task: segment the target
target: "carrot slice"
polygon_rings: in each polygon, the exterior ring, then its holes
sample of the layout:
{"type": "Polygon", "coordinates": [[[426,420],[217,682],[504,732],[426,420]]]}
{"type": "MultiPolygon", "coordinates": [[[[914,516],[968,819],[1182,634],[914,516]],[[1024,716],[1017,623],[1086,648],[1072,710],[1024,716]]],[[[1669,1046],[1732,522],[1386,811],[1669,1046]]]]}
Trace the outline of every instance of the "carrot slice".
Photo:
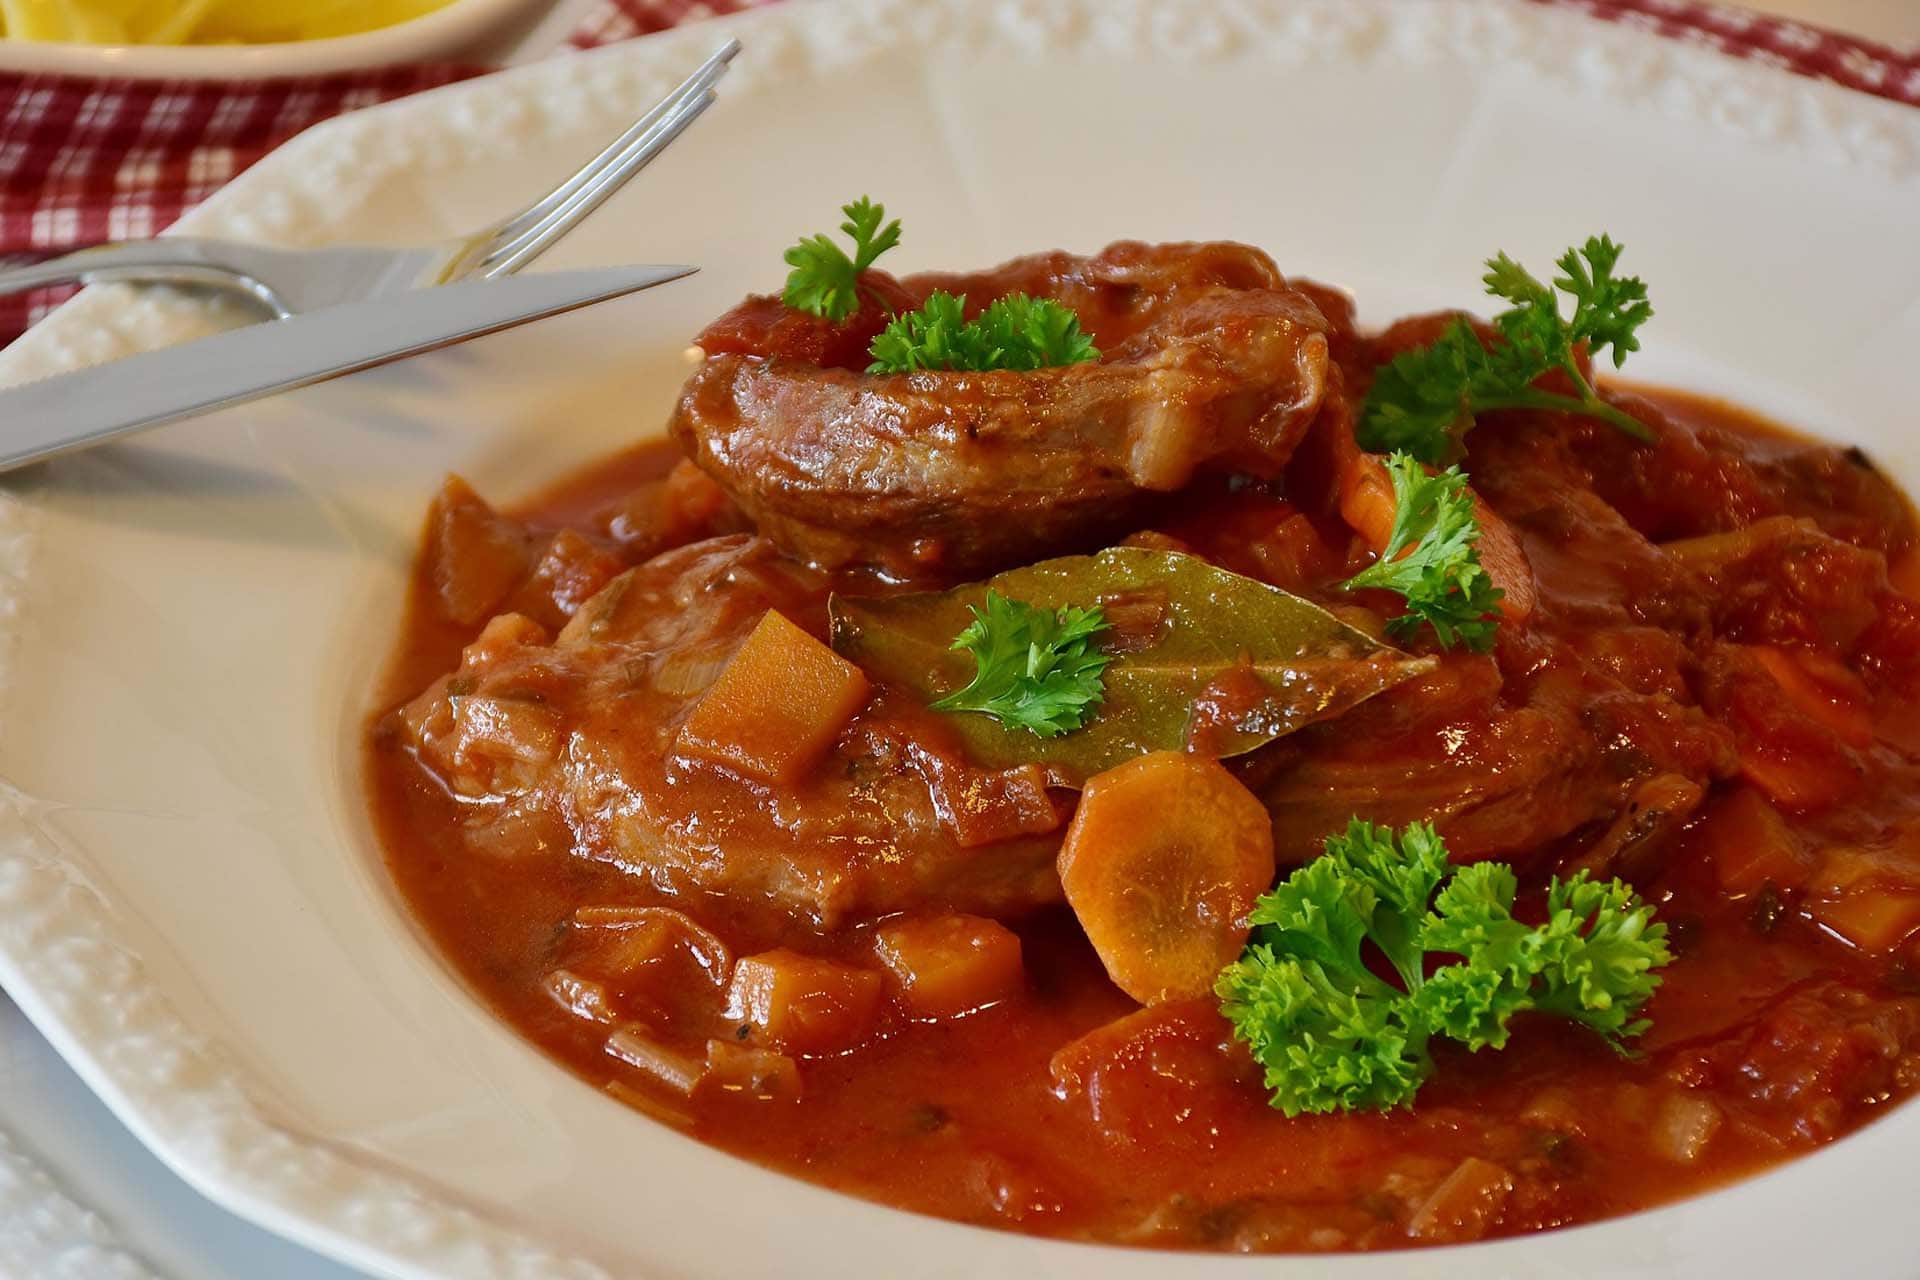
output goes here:
{"type": "Polygon", "coordinates": [[[790,783],[817,762],[868,697],[870,685],[861,670],[779,613],[770,609],[700,700],[680,730],[679,749],[770,783],[790,783]]]}
{"type": "Polygon", "coordinates": [[[1338,455],[1338,506],[1342,517],[1378,554],[1388,545],[1397,506],[1390,476],[1379,456],[1359,450],[1348,433],[1344,440],[1338,440],[1334,447],[1338,455]]]}
{"type": "Polygon", "coordinates": [[[1087,784],[1057,862],[1066,897],[1113,982],[1145,1005],[1208,994],[1220,969],[1239,955],[1250,931],[1249,915],[1255,899],[1271,885],[1275,870],[1271,821],[1260,801],[1212,758],[1163,751],[1142,756],[1098,775],[1087,784]]]}
{"type": "MultiPolygon", "coordinates": [[[[1397,507],[1391,478],[1380,457],[1352,447],[1350,451],[1336,445],[1343,455],[1339,476],[1339,508],[1342,518],[1377,552],[1383,552],[1390,540],[1397,507]]],[[[1512,528],[1475,492],[1475,517],[1482,533],[1476,546],[1483,568],[1503,594],[1500,607],[1503,618],[1517,622],[1529,617],[1537,600],[1534,576],[1521,544],[1512,528]]]]}

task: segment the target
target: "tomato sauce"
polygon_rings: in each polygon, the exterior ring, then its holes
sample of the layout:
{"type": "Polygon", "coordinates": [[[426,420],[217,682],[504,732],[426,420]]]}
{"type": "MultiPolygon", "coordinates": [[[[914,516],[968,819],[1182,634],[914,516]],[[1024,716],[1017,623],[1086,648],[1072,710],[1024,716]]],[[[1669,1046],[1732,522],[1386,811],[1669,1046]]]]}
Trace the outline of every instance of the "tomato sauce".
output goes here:
{"type": "MultiPolygon", "coordinates": [[[[455,669],[496,608],[453,619],[444,601],[448,548],[492,546],[524,577],[564,529],[584,539],[542,582],[610,571],[740,523],[676,463],[672,445],[647,443],[597,465],[503,515],[468,509],[486,536],[455,536],[442,499],[365,751],[371,801],[395,880],[438,944],[501,1016],[588,1083],[710,1143],[790,1174],[908,1210],[1057,1237],[1127,1244],[1249,1251],[1374,1249],[1520,1233],[1609,1217],[1706,1191],[1848,1132],[1898,1103],[1920,1083],[1920,774],[1915,763],[1920,622],[1892,584],[1916,583],[1911,518],[1863,460],[1812,446],[1738,408],[1647,388],[1644,403],[1676,427],[1656,457],[1578,426],[1488,423],[1476,431],[1469,470],[1483,499],[1515,528],[1541,589],[1534,619],[1491,658],[1447,660],[1448,678],[1299,734],[1236,768],[1251,786],[1307,768],[1334,803],[1393,789],[1340,756],[1340,736],[1394,735],[1451,697],[1466,734],[1522,733],[1479,721],[1471,689],[1532,681],[1529,707],[1544,717],[1559,694],[1536,691],[1557,671],[1604,671],[1632,696],[1698,710],[1704,765],[1646,767],[1638,720],[1621,732],[1611,764],[1648,780],[1625,805],[1580,810],[1549,839],[1517,849],[1547,790],[1462,819],[1455,854],[1493,848],[1532,877],[1580,865],[1627,877],[1660,910],[1675,952],[1636,1056],[1618,1056],[1580,1028],[1522,1017],[1505,1052],[1436,1051],[1438,1071],[1410,1109],[1287,1119],[1275,1110],[1209,1000],[1142,1009],[1110,983],[1069,911],[1047,902],[1001,916],[1019,938],[1025,980],[1009,995],[961,1017],[915,1020],[889,1000],[872,1034],[847,1050],[765,1059],[724,1087],[673,1087],[676,1071],[700,1073],[700,1042],[736,1037],[714,967],[772,946],[872,966],[871,922],[825,924],[651,881],[617,860],[569,853],[567,831],[539,820],[475,827],[476,804],[423,759],[403,726],[420,691],[455,669]],[[650,977],[621,992],[622,1018],[663,1031],[666,1060],[637,1064],[609,1041],[605,982],[556,986],[554,975],[600,972],[579,938],[581,920],[655,907],[684,912],[700,929],[645,957],[650,977]],[[1654,592],[1634,567],[1653,545],[1692,575],[1654,592]],[[1541,500],[1578,470],[1580,502],[1541,500]]],[[[1240,486],[1192,495],[1151,522],[1155,537],[1311,595],[1367,557],[1317,500],[1280,485],[1240,486]]],[[[1592,720],[1625,696],[1580,677],[1567,714],[1592,720]]],[[[567,622],[554,589],[530,604],[513,606],[552,630],[567,622]]],[[[1285,862],[1311,852],[1287,839],[1306,802],[1276,811],[1285,862]]],[[[564,708],[564,690],[530,704],[564,708]]]]}

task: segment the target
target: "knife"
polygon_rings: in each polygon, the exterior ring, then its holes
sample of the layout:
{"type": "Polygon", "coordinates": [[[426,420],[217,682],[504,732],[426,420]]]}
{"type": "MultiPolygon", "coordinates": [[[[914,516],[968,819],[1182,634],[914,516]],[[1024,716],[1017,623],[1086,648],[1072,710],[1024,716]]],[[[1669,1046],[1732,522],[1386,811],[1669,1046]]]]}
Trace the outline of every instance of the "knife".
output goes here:
{"type": "Polygon", "coordinates": [[[341,306],[257,325],[0,390],[0,472],[178,420],[338,377],[656,286],[693,273],[689,266],[625,266],[450,284],[341,306]]]}

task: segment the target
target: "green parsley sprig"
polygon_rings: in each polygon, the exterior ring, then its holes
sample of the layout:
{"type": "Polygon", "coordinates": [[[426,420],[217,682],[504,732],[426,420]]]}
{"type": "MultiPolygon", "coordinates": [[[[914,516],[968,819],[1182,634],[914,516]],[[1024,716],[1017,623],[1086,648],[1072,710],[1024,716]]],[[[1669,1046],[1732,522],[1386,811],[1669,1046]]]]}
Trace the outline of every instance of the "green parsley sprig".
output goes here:
{"type": "Polygon", "coordinates": [[[1100,355],[1071,309],[1051,299],[1035,299],[1020,293],[992,301],[972,322],[964,319],[965,297],[936,290],[918,311],[897,314],[871,345],[870,373],[897,373],[928,369],[984,371],[1002,369],[1026,371],[1098,360],[1100,355]]]}
{"type": "Polygon", "coordinates": [[[1358,435],[1363,447],[1377,451],[1400,450],[1433,465],[1457,456],[1461,437],[1482,411],[1519,408],[1565,411],[1601,420],[1642,441],[1653,439],[1648,426],[1600,398],[1574,357],[1581,344],[1594,359],[1610,348],[1616,369],[1639,346],[1636,332],[1653,312],[1642,280],[1614,274],[1622,247],[1601,234],[1556,259],[1562,273],[1548,287],[1503,253],[1488,261],[1484,280],[1488,293],[1514,304],[1492,320],[1501,341],[1488,348],[1464,319],[1456,319],[1431,346],[1402,354],[1378,371],[1363,407],[1358,435]],[[1572,395],[1537,389],[1534,380],[1553,370],[1563,371],[1575,389],[1572,395]],[[1572,316],[1561,316],[1555,288],[1573,300],[1572,316]]]}
{"type": "Polygon", "coordinates": [[[977,671],[970,684],[929,704],[936,710],[981,712],[1045,738],[1079,728],[1105,697],[1102,673],[1113,658],[1093,647],[1095,638],[1109,627],[1099,606],[1052,610],[1009,599],[990,589],[983,605],[969,607],[974,619],[955,639],[950,649],[972,653],[977,671]]]}
{"type": "Polygon", "coordinates": [[[1407,611],[1386,623],[1389,633],[1406,640],[1424,624],[1431,626],[1444,648],[1459,644],[1480,652],[1492,646],[1502,593],[1482,568],[1476,548],[1481,533],[1465,478],[1455,466],[1432,475],[1409,453],[1395,452],[1386,463],[1395,493],[1396,511],[1389,542],[1376,562],[1343,584],[1344,590],[1385,589],[1401,594],[1407,611]]]}
{"type": "Polygon", "coordinates": [[[864,197],[842,207],[846,219],[839,229],[853,241],[855,251],[852,258],[824,232],[803,239],[785,251],[784,259],[792,268],[781,297],[787,306],[822,316],[838,324],[859,307],[858,278],[885,252],[900,243],[901,229],[899,219],[883,225],[885,207],[864,197]]]}
{"type": "Polygon", "coordinates": [[[1649,1025],[1639,1014],[1670,958],[1665,926],[1624,882],[1594,882],[1583,873],[1549,883],[1545,922],[1528,926],[1513,916],[1518,883],[1510,866],[1490,861],[1453,869],[1443,842],[1430,824],[1416,823],[1398,832],[1354,818],[1345,833],[1327,838],[1323,855],[1296,870],[1255,904],[1255,932],[1242,958],[1222,972],[1216,986],[1223,1012],[1262,1067],[1273,1105],[1289,1115],[1407,1105],[1435,1069],[1428,1047],[1435,1036],[1452,1038],[1472,1050],[1505,1048],[1513,1015],[1529,1010],[1567,1018],[1590,1027],[1620,1051],[1649,1025]],[[1369,945],[1385,959],[1397,981],[1378,975],[1366,960],[1369,945]]]}

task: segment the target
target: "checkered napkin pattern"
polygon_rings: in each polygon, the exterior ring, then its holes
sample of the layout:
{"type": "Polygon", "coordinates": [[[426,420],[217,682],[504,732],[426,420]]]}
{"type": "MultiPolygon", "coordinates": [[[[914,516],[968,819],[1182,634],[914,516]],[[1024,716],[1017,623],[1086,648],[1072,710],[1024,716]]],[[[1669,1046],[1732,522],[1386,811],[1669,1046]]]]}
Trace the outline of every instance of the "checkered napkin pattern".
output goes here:
{"type": "Polygon", "coordinates": [[[1903,50],[1788,20],[1774,18],[1725,5],[1687,0],[1532,0],[1537,3],[1582,11],[1596,18],[1711,47],[1735,57],[1748,59],[1920,107],[1920,46],[1903,50]]]}
{"type": "MultiPolygon", "coordinates": [[[[0,74],[0,266],[34,262],[98,243],[152,237],[241,171],[299,131],[333,116],[481,74],[487,68],[442,65],[389,68],[310,79],[248,82],[165,82],[0,74]]],[[[753,0],[607,0],[570,35],[571,46],[586,48],[749,7],[753,0]]],[[[0,297],[0,346],[9,341],[74,291],[67,287],[0,297]]]]}
{"type": "MultiPolygon", "coordinates": [[[[0,263],[31,262],[102,242],[152,236],[290,136],[328,117],[483,73],[480,67],[416,66],[309,79],[254,82],[150,82],[0,74],[0,263]]],[[[1693,42],[1920,107],[1920,49],[1903,51],[1798,24],[1696,0],[1531,0],[1693,42]]],[[[575,48],[593,47],[773,0],[604,0],[569,38],[575,48]]],[[[0,346],[6,343],[72,291],[66,288],[0,298],[0,346]]]]}

